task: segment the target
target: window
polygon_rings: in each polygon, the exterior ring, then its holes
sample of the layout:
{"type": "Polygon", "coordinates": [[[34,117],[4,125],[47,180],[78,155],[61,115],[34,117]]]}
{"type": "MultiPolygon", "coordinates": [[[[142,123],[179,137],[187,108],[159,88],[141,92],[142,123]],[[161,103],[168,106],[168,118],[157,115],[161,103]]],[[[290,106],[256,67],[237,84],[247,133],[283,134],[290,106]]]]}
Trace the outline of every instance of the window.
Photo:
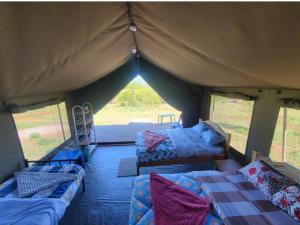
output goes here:
{"type": "Polygon", "coordinates": [[[213,95],[211,100],[210,117],[211,120],[221,125],[225,132],[231,133],[232,137],[231,138],[231,146],[242,153],[245,153],[247,142],[250,124],[252,115],[253,105],[254,101],[248,101],[217,96],[213,95]]]}
{"type": "Polygon", "coordinates": [[[281,108],[278,117],[274,134],[273,139],[272,146],[270,154],[271,159],[275,161],[286,162],[296,167],[300,168],[300,127],[300,110],[293,109],[287,108],[281,108]]]}
{"type": "Polygon", "coordinates": [[[32,160],[37,160],[44,156],[55,148],[61,144],[71,136],[69,128],[65,103],[59,103],[61,104],[45,107],[41,109],[33,110],[23,113],[13,115],[15,121],[25,158],[32,160]]]}

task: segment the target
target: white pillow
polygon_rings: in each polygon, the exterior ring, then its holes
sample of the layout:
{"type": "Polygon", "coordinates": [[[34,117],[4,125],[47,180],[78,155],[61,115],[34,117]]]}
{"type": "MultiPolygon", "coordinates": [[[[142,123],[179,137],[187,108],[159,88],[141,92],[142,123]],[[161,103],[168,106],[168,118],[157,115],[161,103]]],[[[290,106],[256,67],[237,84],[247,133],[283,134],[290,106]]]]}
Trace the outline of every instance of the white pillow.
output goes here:
{"type": "Polygon", "coordinates": [[[218,124],[208,120],[207,120],[203,122],[212,128],[212,129],[220,135],[224,137],[226,140],[227,136],[226,134],[223,130],[218,124]]]}

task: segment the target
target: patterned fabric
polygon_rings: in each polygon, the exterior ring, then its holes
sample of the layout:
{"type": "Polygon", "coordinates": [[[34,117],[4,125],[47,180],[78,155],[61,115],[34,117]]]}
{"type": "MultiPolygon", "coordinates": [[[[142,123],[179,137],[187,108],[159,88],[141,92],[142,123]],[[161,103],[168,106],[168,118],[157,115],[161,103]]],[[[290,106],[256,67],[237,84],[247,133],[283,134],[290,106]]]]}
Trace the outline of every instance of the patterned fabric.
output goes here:
{"type": "Polygon", "coordinates": [[[203,225],[206,218],[210,209],[210,202],[204,197],[196,195],[194,193],[182,188],[173,182],[151,171],[150,178],[150,186],[153,206],[154,214],[155,225],[164,225],[168,224],[177,225],[203,225]],[[175,207],[165,207],[167,206],[177,206],[175,207]]]}
{"type": "MultiPolygon", "coordinates": [[[[132,225],[154,225],[154,221],[153,208],[152,200],[150,192],[150,184],[149,175],[142,175],[135,178],[134,185],[131,202],[129,224],[132,225]]],[[[184,174],[162,174],[162,176],[174,182],[179,186],[194,193],[199,196],[204,196],[197,182],[193,178],[192,173],[186,173],[184,174]]],[[[205,225],[219,225],[223,223],[212,213],[208,215],[204,224],[205,225]]]]}
{"type": "Polygon", "coordinates": [[[144,137],[142,132],[138,132],[136,136],[136,153],[138,162],[144,163],[146,162],[155,161],[159,161],[169,159],[176,158],[176,153],[175,148],[172,142],[168,137],[168,134],[166,130],[161,130],[157,131],[152,131],[160,135],[168,138],[166,139],[157,145],[156,146],[155,151],[151,152],[148,152],[144,141],[144,137]]]}
{"type": "MultiPolygon", "coordinates": [[[[59,198],[65,202],[68,205],[71,201],[75,195],[81,184],[81,182],[85,174],[85,172],[81,166],[73,164],[66,164],[61,166],[36,166],[28,167],[22,170],[22,172],[36,172],[59,173],[63,173],[76,174],[78,175],[78,179],[74,181],[66,182],[52,187],[44,191],[39,192],[31,196],[31,198],[59,198]]],[[[0,199],[3,198],[7,199],[14,198],[18,198],[17,191],[17,183],[16,178],[12,177],[0,185],[0,199]]]]}
{"type": "Polygon", "coordinates": [[[271,198],[272,203],[276,206],[277,206],[283,210],[286,211],[297,220],[300,221],[300,191],[299,187],[295,186],[289,186],[283,190],[274,194],[271,198]]]}
{"type": "Polygon", "coordinates": [[[157,145],[162,142],[166,139],[168,138],[168,137],[160,135],[156,135],[158,134],[151,131],[145,131],[144,133],[143,131],[144,140],[145,146],[146,144],[147,150],[148,152],[152,152],[155,151],[157,145]]]}
{"type": "Polygon", "coordinates": [[[265,194],[267,198],[269,198],[275,193],[282,190],[283,189],[288,186],[296,184],[295,183],[295,182],[288,178],[281,175],[273,170],[268,166],[259,160],[256,160],[239,170],[249,182],[250,182],[261,191],[265,194]]]}
{"type": "Polygon", "coordinates": [[[15,174],[15,178],[17,182],[18,197],[23,198],[52,187],[61,183],[63,183],[76,180],[79,177],[75,174],[59,173],[33,172],[16,172],[15,174]]]}
{"type": "Polygon", "coordinates": [[[258,176],[260,176],[271,170],[269,166],[265,165],[264,163],[259,160],[256,160],[252,162],[239,170],[240,174],[241,172],[245,178],[249,181],[254,184],[257,180],[258,176]]]}
{"type": "Polygon", "coordinates": [[[254,185],[268,197],[266,198],[269,198],[274,194],[279,191],[283,190],[284,188],[295,184],[295,182],[290,179],[286,177],[284,177],[276,173],[276,172],[271,171],[261,176],[258,176],[257,179],[256,183],[254,185]]]}
{"type": "Polygon", "coordinates": [[[147,150],[147,146],[145,142],[144,136],[142,132],[137,133],[136,138],[136,151],[137,159],[138,163],[155,162],[171,159],[178,158],[186,158],[196,156],[207,156],[223,154],[224,152],[224,145],[210,145],[206,144],[202,137],[192,128],[184,128],[180,129],[170,129],[168,130],[150,131],[164,137],[168,138],[156,145],[154,150],[150,152],[147,150]]]}
{"type": "Polygon", "coordinates": [[[225,225],[243,225],[248,224],[271,225],[290,225],[299,224],[296,220],[283,211],[274,206],[260,191],[255,188],[253,184],[247,181],[241,174],[237,173],[228,174],[215,171],[202,171],[200,172],[194,172],[195,179],[199,181],[203,191],[213,204],[215,209],[220,216],[225,225]]]}

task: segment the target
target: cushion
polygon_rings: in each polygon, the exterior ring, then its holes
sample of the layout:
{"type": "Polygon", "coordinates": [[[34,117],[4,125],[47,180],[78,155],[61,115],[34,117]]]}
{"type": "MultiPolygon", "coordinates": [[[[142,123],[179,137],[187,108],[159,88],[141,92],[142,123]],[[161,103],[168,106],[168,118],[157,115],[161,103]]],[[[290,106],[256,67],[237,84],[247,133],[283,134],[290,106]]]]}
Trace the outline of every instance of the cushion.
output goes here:
{"type": "Polygon", "coordinates": [[[273,170],[268,166],[258,159],[239,170],[249,182],[250,182],[256,187],[264,194],[265,194],[267,198],[270,198],[272,195],[288,186],[295,184],[295,182],[288,178],[281,175],[273,170]]]}
{"type": "Polygon", "coordinates": [[[270,200],[271,200],[274,205],[287,212],[293,217],[297,220],[300,221],[300,191],[299,187],[295,186],[289,186],[283,190],[278,192],[273,195],[272,196],[270,200]]]}
{"type": "Polygon", "coordinates": [[[208,145],[216,145],[224,142],[225,140],[226,139],[222,136],[218,134],[218,133],[211,129],[209,129],[207,130],[202,132],[201,135],[202,138],[204,142],[208,145]]]}
{"type": "Polygon", "coordinates": [[[288,178],[280,175],[281,174],[279,174],[275,172],[271,171],[269,172],[264,174],[260,176],[261,175],[258,176],[256,181],[254,184],[257,188],[265,194],[267,198],[269,198],[274,194],[279,191],[283,190],[285,187],[296,184],[295,183],[295,182],[288,178]]]}
{"type": "Polygon", "coordinates": [[[205,123],[201,122],[200,123],[192,127],[192,129],[194,129],[200,136],[202,132],[208,130],[209,128],[205,123]]]}
{"type": "Polygon", "coordinates": [[[239,170],[239,171],[246,179],[252,183],[256,182],[257,178],[260,174],[267,173],[265,172],[271,171],[271,168],[262,162],[261,160],[257,159],[239,170]]]}
{"type": "Polygon", "coordinates": [[[226,139],[226,134],[220,126],[220,125],[211,121],[207,120],[203,122],[207,125],[217,133],[222,136],[226,139]]]}
{"type": "Polygon", "coordinates": [[[197,196],[194,193],[180,187],[171,181],[152,172],[150,176],[150,181],[151,193],[154,209],[154,215],[155,225],[167,225],[165,224],[180,225],[184,224],[187,225],[202,225],[206,218],[210,207],[210,203],[208,202],[206,198],[197,196]]]}

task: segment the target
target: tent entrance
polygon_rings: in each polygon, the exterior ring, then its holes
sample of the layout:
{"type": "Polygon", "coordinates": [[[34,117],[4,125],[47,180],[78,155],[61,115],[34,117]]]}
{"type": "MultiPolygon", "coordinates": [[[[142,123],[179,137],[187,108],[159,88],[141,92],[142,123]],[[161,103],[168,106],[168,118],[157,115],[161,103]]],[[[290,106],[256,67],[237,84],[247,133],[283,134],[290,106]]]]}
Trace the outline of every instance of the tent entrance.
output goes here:
{"type": "Polygon", "coordinates": [[[169,105],[145,82],[141,76],[137,76],[115,97],[104,107],[94,115],[97,142],[101,144],[106,143],[123,143],[134,142],[137,131],[138,132],[149,130],[158,130],[170,128],[172,123],[178,122],[180,112],[169,105]]]}

